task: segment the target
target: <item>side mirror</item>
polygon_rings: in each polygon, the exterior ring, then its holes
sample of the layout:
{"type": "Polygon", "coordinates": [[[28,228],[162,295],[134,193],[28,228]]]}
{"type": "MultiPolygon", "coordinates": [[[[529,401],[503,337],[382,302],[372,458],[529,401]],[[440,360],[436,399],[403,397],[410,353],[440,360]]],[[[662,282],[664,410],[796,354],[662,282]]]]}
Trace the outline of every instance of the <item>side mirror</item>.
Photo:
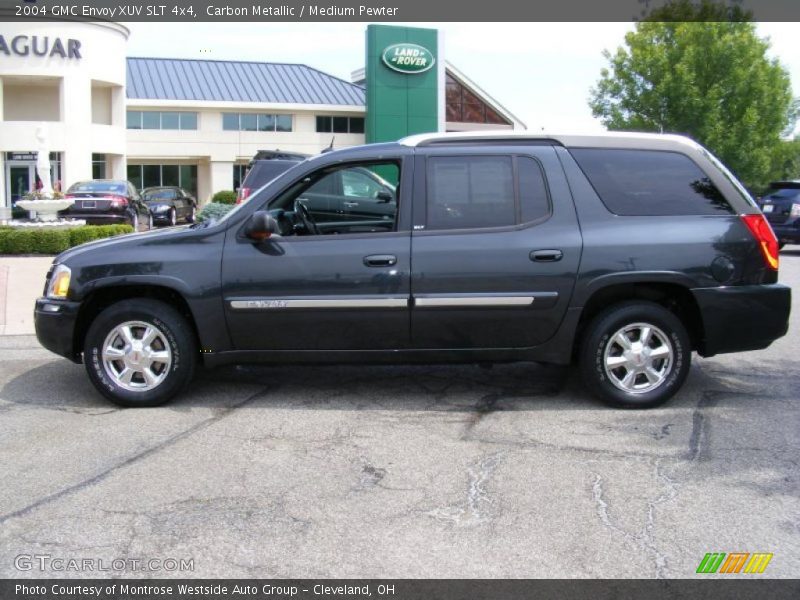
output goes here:
{"type": "Polygon", "coordinates": [[[244,230],[244,234],[250,239],[254,241],[261,242],[280,232],[279,225],[275,218],[265,211],[256,211],[250,218],[244,230]]]}
{"type": "Polygon", "coordinates": [[[388,203],[394,200],[394,195],[390,192],[385,190],[377,191],[376,198],[380,203],[388,203]]]}

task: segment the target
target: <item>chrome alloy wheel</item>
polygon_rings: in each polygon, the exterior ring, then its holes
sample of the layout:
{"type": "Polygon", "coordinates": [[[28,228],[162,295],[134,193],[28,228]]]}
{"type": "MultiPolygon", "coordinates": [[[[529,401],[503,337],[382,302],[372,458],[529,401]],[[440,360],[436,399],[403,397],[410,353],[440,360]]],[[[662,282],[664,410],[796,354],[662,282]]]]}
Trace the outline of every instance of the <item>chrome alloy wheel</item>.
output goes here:
{"type": "Polygon", "coordinates": [[[114,382],[125,390],[136,392],[145,392],[154,389],[166,379],[172,362],[172,352],[166,337],[162,331],[150,323],[138,321],[129,321],[116,326],[106,338],[103,347],[102,358],[105,371],[114,382]]]}
{"type": "Polygon", "coordinates": [[[650,392],[663,384],[670,370],[674,355],[673,347],[668,337],[662,330],[648,323],[636,323],[624,326],[610,337],[605,349],[603,360],[606,375],[615,387],[627,393],[640,394],[650,392]]]}

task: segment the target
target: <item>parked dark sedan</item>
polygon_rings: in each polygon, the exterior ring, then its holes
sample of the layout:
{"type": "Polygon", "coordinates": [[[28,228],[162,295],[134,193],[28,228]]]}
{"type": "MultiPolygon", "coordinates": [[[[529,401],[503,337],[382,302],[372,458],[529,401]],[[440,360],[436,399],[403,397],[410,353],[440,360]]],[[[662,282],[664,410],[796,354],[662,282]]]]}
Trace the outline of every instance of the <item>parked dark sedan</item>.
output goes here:
{"type": "Polygon", "coordinates": [[[141,194],[143,200],[150,210],[155,223],[175,226],[180,220],[189,223],[195,222],[197,201],[193,196],[178,186],[163,186],[161,187],[152,187],[144,189],[141,194]]]}
{"type": "Polygon", "coordinates": [[[143,228],[152,230],[153,224],[153,219],[149,210],[132,184],[128,181],[120,180],[99,179],[74,183],[66,192],[65,197],[74,200],[74,204],[69,208],[58,213],[61,218],[83,219],[89,224],[130,224],[137,231],[143,228]]]}
{"type": "Polygon", "coordinates": [[[794,181],[784,181],[774,182],[770,184],[772,191],[760,201],[761,210],[767,218],[778,239],[781,248],[786,244],[800,244],[800,180],[794,181]]]}

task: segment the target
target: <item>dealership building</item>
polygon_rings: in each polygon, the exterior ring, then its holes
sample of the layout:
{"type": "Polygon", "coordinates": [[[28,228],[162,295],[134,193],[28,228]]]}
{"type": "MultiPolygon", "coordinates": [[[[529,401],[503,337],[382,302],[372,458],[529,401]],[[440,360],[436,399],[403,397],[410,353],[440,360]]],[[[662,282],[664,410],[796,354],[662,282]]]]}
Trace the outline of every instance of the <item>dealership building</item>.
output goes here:
{"type": "Polygon", "coordinates": [[[524,124],[470,79],[443,59],[441,37],[436,30],[372,25],[367,28],[365,66],[346,81],[306,65],[257,62],[127,57],[128,28],[114,22],[66,22],[0,23],[0,206],[10,206],[22,195],[36,188],[36,163],[39,150],[49,151],[52,179],[64,188],[77,181],[95,178],[128,179],[139,188],[157,185],[181,185],[205,203],[215,191],[238,188],[251,158],[260,150],[278,150],[316,154],[333,143],[336,148],[398,138],[420,132],[490,129],[524,129],[524,124]]]}

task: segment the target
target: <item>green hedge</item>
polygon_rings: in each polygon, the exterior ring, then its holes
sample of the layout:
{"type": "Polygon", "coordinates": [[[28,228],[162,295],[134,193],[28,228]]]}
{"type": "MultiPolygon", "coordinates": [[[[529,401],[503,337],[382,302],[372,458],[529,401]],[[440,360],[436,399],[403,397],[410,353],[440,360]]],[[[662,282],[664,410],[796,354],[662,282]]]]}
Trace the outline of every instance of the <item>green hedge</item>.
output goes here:
{"type": "Polygon", "coordinates": [[[211,202],[214,203],[231,205],[236,203],[237,195],[235,191],[229,190],[223,190],[217,192],[213,194],[211,202]]]}
{"type": "Polygon", "coordinates": [[[213,219],[218,219],[236,207],[232,204],[228,204],[212,202],[204,206],[197,216],[197,221],[200,222],[213,219]]]}
{"type": "Polygon", "coordinates": [[[88,225],[72,228],[22,228],[0,227],[0,254],[57,254],[67,249],[90,241],[133,232],[133,228],[128,225],[111,225],[95,226],[88,225]]]}

